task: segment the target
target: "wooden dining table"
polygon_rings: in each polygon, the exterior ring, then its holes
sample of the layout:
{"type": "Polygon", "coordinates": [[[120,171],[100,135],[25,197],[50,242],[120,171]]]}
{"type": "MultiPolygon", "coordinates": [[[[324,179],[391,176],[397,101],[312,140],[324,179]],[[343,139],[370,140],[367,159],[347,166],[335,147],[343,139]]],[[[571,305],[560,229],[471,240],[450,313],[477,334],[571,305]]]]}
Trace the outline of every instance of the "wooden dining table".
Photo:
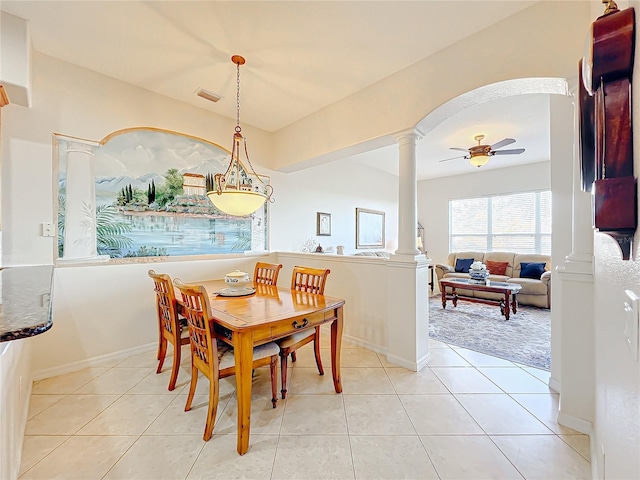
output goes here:
{"type": "MultiPolygon", "coordinates": [[[[340,357],[343,326],[343,299],[298,291],[267,285],[258,284],[254,285],[256,292],[250,295],[233,297],[218,295],[218,292],[227,287],[223,279],[195,281],[187,282],[204,286],[209,296],[213,329],[221,339],[234,347],[236,371],[236,389],[238,408],[238,429],[237,450],[240,455],[246,454],[249,447],[252,379],[253,348],[258,345],[273,341],[305,329],[310,329],[326,323],[331,323],[331,357],[333,382],[336,393],[342,393],[340,369],[340,357]]],[[[181,292],[176,287],[176,297],[179,311],[182,305],[181,292]]]]}

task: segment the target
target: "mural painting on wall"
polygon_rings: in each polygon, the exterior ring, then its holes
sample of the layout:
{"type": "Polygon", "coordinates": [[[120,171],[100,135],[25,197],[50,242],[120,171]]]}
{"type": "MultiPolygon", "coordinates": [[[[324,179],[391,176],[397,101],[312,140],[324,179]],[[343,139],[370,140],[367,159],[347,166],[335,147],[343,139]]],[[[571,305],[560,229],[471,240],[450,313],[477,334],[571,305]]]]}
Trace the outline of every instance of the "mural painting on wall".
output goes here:
{"type": "MultiPolygon", "coordinates": [[[[266,205],[253,214],[245,217],[234,217],[217,210],[205,194],[213,189],[213,178],[216,173],[225,173],[229,163],[229,152],[218,145],[197,138],[155,129],[129,129],[107,137],[107,141],[94,149],[95,201],[95,224],[98,255],[108,255],[113,258],[218,254],[266,249],[266,205]]],[[[67,197],[67,158],[61,150],[59,156],[58,220],[59,232],[59,257],[64,257],[64,234],[67,197]]],[[[87,217],[93,216],[93,208],[87,208],[87,217]]],[[[252,177],[246,172],[239,172],[243,176],[252,177]]]]}

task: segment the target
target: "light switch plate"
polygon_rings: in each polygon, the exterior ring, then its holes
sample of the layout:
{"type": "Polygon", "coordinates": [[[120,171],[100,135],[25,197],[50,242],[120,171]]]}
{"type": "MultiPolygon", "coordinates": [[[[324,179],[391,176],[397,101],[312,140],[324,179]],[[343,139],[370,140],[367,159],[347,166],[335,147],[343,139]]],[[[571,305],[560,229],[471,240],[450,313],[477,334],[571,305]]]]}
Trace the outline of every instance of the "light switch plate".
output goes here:
{"type": "Polygon", "coordinates": [[[625,294],[626,296],[624,304],[625,316],[625,325],[624,334],[626,342],[633,359],[637,361],[640,360],[639,354],[640,334],[640,299],[632,290],[625,290],[625,294]]]}
{"type": "Polygon", "coordinates": [[[46,223],[42,223],[42,236],[47,237],[54,237],[55,235],[54,224],[50,222],[44,222],[46,223]]]}

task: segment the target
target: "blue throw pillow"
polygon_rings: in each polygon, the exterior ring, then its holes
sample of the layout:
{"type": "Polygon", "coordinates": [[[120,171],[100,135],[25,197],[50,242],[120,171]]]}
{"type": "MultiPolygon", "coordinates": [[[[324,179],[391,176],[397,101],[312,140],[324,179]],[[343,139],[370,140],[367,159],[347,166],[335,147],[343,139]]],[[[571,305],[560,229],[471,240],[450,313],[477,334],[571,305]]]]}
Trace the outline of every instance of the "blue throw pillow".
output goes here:
{"type": "Polygon", "coordinates": [[[455,268],[455,272],[466,273],[468,273],[471,265],[475,260],[473,258],[465,259],[460,259],[460,258],[456,260],[455,268]]]}
{"type": "Polygon", "coordinates": [[[529,263],[521,262],[521,269],[520,278],[540,279],[545,270],[546,263],[544,262],[540,263],[536,262],[527,262],[529,263]]]}

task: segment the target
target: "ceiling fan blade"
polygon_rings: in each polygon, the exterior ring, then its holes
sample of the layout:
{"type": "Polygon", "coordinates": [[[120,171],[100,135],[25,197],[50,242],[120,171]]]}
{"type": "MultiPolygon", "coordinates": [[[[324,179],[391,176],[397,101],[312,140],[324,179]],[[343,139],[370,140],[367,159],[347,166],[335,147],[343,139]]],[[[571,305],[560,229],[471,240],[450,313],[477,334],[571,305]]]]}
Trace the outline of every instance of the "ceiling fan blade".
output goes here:
{"type": "Polygon", "coordinates": [[[452,160],[464,158],[468,158],[468,156],[466,155],[461,155],[463,156],[458,156],[441,160],[438,161],[440,162],[444,162],[452,160]]]}
{"type": "Polygon", "coordinates": [[[492,150],[498,149],[516,142],[514,141],[517,141],[511,138],[506,138],[502,140],[490,146],[492,150]]]}
{"type": "Polygon", "coordinates": [[[449,148],[452,150],[468,152],[468,149],[463,148],[451,147],[449,148]]]}
{"type": "Polygon", "coordinates": [[[492,154],[497,155],[519,154],[523,153],[525,150],[524,148],[520,148],[518,149],[513,149],[496,151],[492,154]]]}

